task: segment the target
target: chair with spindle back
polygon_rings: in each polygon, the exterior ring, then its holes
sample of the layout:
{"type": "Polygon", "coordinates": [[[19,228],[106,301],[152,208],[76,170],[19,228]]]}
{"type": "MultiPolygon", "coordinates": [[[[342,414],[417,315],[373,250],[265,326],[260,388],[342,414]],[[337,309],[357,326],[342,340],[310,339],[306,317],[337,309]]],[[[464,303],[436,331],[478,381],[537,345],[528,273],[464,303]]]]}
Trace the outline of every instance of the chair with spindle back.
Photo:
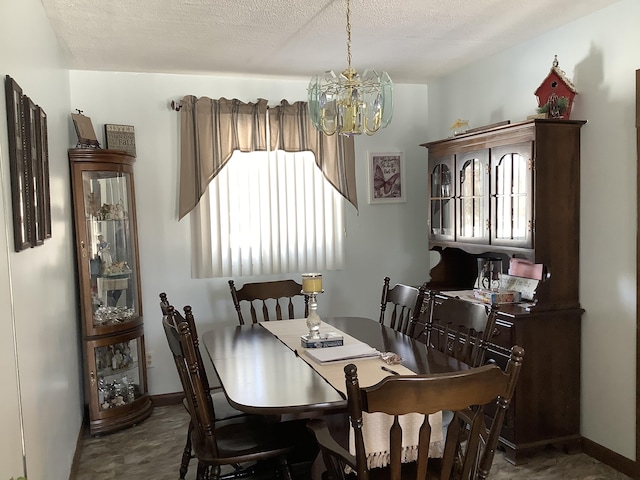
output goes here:
{"type": "MultiPolygon", "coordinates": [[[[490,471],[506,411],[512,398],[523,360],[524,350],[517,346],[513,348],[505,373],[496,365],[487,365],[463,371],[429,375],[389,376],[371,387],[360,388],[356,366],[351,363],[344,368],[348,400],[348,411],[354,437],[355,455],[343,448],[332,436],[324,420],[314,419],[307,423],[308,428],[313,431],[320,446],[329,479],[335,480],[354,479],[429,480],[433,479],[464,480],[486,479],[490,471]],[[381,412],[394,417],[389,434],[389,463],[386,467],[368,468],[363,433],[363,413],[381,412]],[[429,449],[431,430],[429,415],[444,410],[455,412],[447,430],[442,460],[429,462],[429,449]],[[403,431],[397,416],[415,413],[425,415],[417,440],[417,459],[402,464],[403,431]],[[490,413],[489,405],[496,405],[489,429],[484,416],[490,413]]],[[[413,438],[404,442],[413,445],[413,438]]]]}
{"type": "MultiPolygon", "coordinates": [[[[188,321],[179,314],[173,307],[169,307],[169,313],[163,320],[164,331],[183,387],[188,411],[191,418],[190,437],[193,450],[198,461],[197,480],[217,480],[221,478],[221,467],[229,465],[236,469],[233,476],[239,477],[254,474],[253,463],[271,460],[277,461],[278,473],[286,480],[292,479],[288,463],[287,456],[309,437],[301,421],[272,423],[263,421],[260,417],[243,418],[221,422],[217,421],[215,411],[206,387],[206,377],[188,321]],[[251,464],[245,469],[240,465],[251,464]]],[[[190,307],[185,307],[185,313],[191,311],[190,307]]]]}
{"type": "Polygon", "coordinates": [[[474,367],[482,365],[490,339],[494,332],[499,306],[495,304],[489,305],[434,293],[428,295],[430,303],[429,309],[430,315],[422,333],[426,344],[467,364],[474,367]]]}
{"type": "MultiPolygon", "coordinates": [[[[219,389],[212,390],[208,381],[207,374],[203,364],[200,350],[196,325],[190,306],[185,307],[185,320],[189,325],[196,352],[200,365],[203,365],[203,369],[201,375],[204,387],[209,394],[215,414],[217,420],[220,421],[244,417],[248,414],[234,408],[229,404],[223,391],[219,389]]],[[[180,480],[185,478],[192,455],[191,438],[191,433],[193,429],[193,425],[189,423],[186,442],[183,452],[180,468],[180,480]]],[[[174,314],[174,307],[170,305],[166,293],[163,292],[159,294],[160,300],[160,305],[163,316],[163,320],[174,314]]],[[[188,409],[186,399],[184,399],[182,404],[188,409]]]]}
{"type": "Polygon", "coordinates": [[[394,287],[390,288],[390,278],[385,276],[382,290],[379,323],[387,325],[397,331],[412,336],[415,325],[418,321],[421,311],[426,291],[424,285],[419,288],[397,283],[394,287]]]}
{"type": "Polygon", "coordinates": [[[274,281],[245,283],[241,288],[236,289],[234,280],[228,281],[234,306],[241,326],[245,323],[242,313],[241,302],[248,302],[252,324],[261,321],[280,320],[284,318],[307,318],[309,298],[302,293],[302,285],[291,279],[274,281]],[[296,310],[294,302],[300,296],[300,307],[297,312],[298,317],[296,317],[296,310]],[[286,309],[287,317],[283,317],[283,308],[286,309]],[[304,301],[304,311],[300,310],[304,301]],[[261,311],[261,318],[257,313],[261,311]]]}

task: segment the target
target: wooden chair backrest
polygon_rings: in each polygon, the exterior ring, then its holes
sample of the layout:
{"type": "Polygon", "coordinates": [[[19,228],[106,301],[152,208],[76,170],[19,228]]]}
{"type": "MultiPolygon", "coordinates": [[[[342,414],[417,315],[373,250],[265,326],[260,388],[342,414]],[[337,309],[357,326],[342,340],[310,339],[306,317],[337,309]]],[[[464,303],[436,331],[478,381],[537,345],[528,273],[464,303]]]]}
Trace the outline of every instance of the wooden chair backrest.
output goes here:
{"type": "Polygon", "coordinates": [[[385,324],[399,332],[406,334],[412,335],[415,324],[418,320],[420,314],[426,291],[424,286],[418,288],[402,284],[397,284],[392,288],[389,287],[390,281],[390,277],[385,277],[382,291],[379,323],[385,324]],[[388,311],[388,306],[391,306],[388,311]]]}
{"type": "Polygon", "coordinates": [[[163,316],[169,315],[168,314],[168,309],[170,305],[166,293],[163,292],[159,294],[160,300],[160,305],[163,316]]]}
{"type": "MultiPolygon", "coordinates": [[[[197,357],[199,364],[203,366],[203,369],[201,373],[204,383],[205,388],[209,390],[210,386],[207,378],[206,371],[199,346],[199,340],[196,325],[191,306],[185,306],[183,310],[185,314],[184,318],[175,310],[176,316],[181,321],[186,321],[189,326],[197,357]]],[[[159,294],[161,300],[160,304],[164,319],[169,314],[174,315],[174,307],[169,302],[165,292],[159,294]]]]}
{"type": "Polygon", "coordinates": [[[430,316],[425,326],[426,344],[471,366],[479,366],[483,363],[489,340],[494,332],[497,314],[499,309],[497,305],[487,305],[441,295],[434,294],[430,296],[430,316]]]}
{"type": "Polygon", "coordinates": [[[240,325],[244,325],[244,320],[241,309],[241,302],[248,302],[252,323],[256,323],[260,321],[283,320],[282,308],[286,308],[288,319],[298,318],[307,318],[309,298],[302,293],[302,285],[291,279],[266,282],[245,283],[240,289],[236,289],[234,281],[229,279],[229,285],[234,306],[237,312],[240,325]],[[293,300],[297,297],[304,297],[304,317],[299,311],[297,318],[293,300]],[[261,319],[258,318],[258,311],[261,311],[261,319]]]}
{"type": "MultiPolygon", "coordinates": [[[[454,417],[448,427],[441,467],[440,479],[459,480],[469,480],[477,478],[486,478],[491,467],[506,410],[513,396],[525,351],[517,346],[512,349],[512,354],[505,373],[496,365],[487,365],[464,371],[431,375],[389,376],[374,386],[361,388],[358,381],[356,365],[350,364],[344,368],[347,388],[349,414],[354,433],[356,469],[359,480],[367,480],[369,474],[362,430],[364,413],[382,412],[395,417],[389,433],[390,445],[389,479],[401,480],[402,429],[397,416],[412,413],[425,414],[425,419],[420,429],[418,444],[418,458],[416,464],[416,480],[426,480],[431,429],[428,415],[444,410],[454,411],[454,417]],[[487,431],[484,406],[494,402],[497,406],[491,427],[487,431]]],[[[410,480],[405,476],[402,480],[410,480]]]]}
{"type": "Polygon", "coordinates": [[[218,449],[215,434],[215,414],[211,398],[208,392],[208,384],[197,346],[188,321],[181,316],[171,305],[168,309],[169,313],[163,320],[163,325],[169,346],[172,353],[184,392],[188,410],[191,417],[191,423],[193,427],[192,444],[197,456],[218,456],[218,449]]]}

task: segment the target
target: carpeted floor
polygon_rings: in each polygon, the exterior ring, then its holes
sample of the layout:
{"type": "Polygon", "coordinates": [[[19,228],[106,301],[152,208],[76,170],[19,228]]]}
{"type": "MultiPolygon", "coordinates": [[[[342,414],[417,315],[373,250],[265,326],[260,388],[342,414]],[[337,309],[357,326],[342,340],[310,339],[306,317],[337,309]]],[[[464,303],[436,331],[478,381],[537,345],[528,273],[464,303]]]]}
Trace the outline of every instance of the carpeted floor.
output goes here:
{"type": "MultiPolygon", "coordinates": [[[[188,422],[188,416],[181,405],[156,407],[151,416],[140,424],[122,431],[96,438],[87,436],[82,441],[80,458],[76,480],[104,480],[128,478],[135,479],[177,480],[180,460],[185,441],[188,422]]],[[[497,454],[489,478],[493,480],[525,479],[546,480],[626,480],[630,478],[584,454],[567,455],[553,450],[549,450],[539,454],[524,464],[516,467],[506,462],[501,454],[497,454]]],[[[196,462],[193,460],[185,480],[194,480],[196,473],[196,462]]],[[[308,474],[297,475],[296,480],[304,480],[308,474]]]]}

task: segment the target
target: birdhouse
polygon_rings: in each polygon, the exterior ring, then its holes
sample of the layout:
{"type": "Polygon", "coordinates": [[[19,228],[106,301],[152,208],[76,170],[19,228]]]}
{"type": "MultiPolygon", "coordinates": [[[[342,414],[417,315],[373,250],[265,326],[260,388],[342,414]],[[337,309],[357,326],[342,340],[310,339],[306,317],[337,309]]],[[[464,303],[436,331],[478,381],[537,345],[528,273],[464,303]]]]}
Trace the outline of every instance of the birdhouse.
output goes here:
{"type": "Polygon", "coordinates": [[[557,55],[555,55],[550,72],[534,93],[538,98],[538,113],[546,113],[549,118],[560,118],[569,119],[574,98],[577,93],[574,85],[566,76],[565,72],[560,69],[558,65],[557,55]]]}

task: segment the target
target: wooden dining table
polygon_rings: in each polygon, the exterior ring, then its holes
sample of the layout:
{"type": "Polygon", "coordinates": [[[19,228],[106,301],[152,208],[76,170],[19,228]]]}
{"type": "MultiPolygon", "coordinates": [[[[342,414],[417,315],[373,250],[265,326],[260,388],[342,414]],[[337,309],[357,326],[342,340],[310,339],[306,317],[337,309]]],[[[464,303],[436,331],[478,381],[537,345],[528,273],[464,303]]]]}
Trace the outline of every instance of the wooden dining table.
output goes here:
{"type": "MultiPolygon", "coordinates": [[[[346,398],[302,358],[298,350],[287,345],[260,323],[240,326],[226,326],[205,332],[202,336],[202,342],[211,360],[230,404],[241,411],[265,415],[310,414],[314,416],[346,411],[346,398]]],[[[323,319],[324,323],[382,352],[392,352],[402,357],[402,365],[417,374],[434,374],[469,369],[467,365],[372,319],[358,317],[335,317],[323,319]]]]}

